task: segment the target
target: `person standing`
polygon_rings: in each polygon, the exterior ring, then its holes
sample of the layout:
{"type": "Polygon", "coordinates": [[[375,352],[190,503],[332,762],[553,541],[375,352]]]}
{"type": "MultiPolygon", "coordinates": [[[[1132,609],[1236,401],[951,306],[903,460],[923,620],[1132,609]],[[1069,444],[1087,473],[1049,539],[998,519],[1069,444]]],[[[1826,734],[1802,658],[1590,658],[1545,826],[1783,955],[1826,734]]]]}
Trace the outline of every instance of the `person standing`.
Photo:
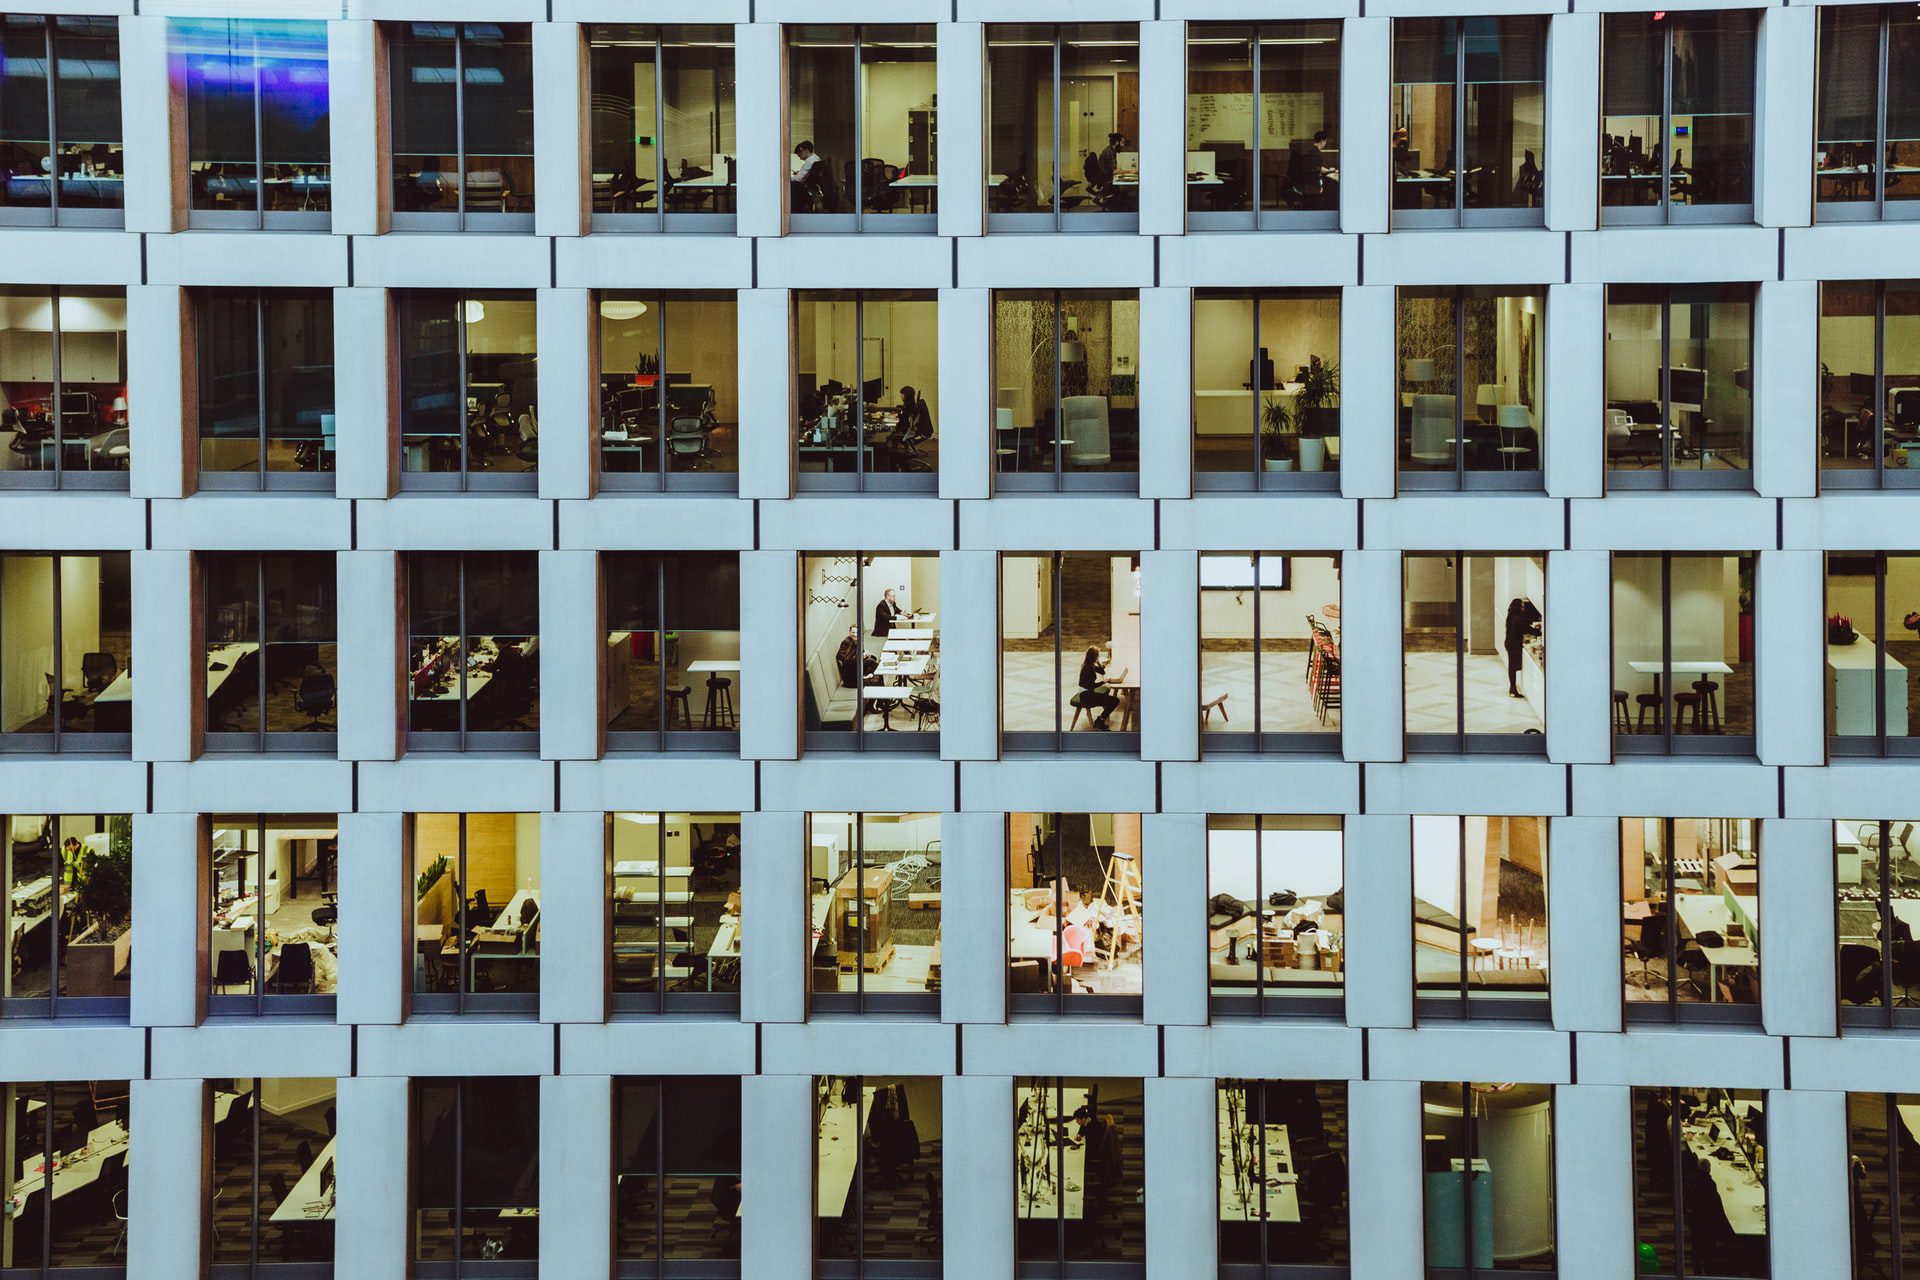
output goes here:
{"type": "Polygon", "coordinates": [[[1526,596],[1512,599],[1506,614],[1504,629],[1504,648],[1506,652],[1509,684],[1509,696],[1517,698],[1523,696],[1516,686],[1527,639],[1539,631],[1542,618],[1540,611],[1526,596]]]}
{"type": "Polygon", "coordinates": [[[877,603],[872,631],[873,636],[877,639],[884,640],[895,626],[900,624],[903,619],[909,620],[914,616],[912,611],[904,608],[898,604],[894,588],[888,588],[883,593],[881,600],[877,603]]]}

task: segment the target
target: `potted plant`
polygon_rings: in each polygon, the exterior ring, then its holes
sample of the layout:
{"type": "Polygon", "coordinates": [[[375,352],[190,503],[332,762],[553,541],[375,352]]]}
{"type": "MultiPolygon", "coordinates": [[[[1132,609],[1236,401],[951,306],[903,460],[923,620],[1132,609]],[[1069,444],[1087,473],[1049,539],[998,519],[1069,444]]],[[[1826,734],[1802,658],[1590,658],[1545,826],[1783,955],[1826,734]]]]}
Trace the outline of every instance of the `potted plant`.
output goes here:
{"type": "Polygon", "coordinates": [[[1339,365],[1323,363],[1318,357],[1311,357],[1297,395],[1295,413],[1299,438],[1300,467],[1302,471],[1323,471],[1327,453],[1326,438],[1338,432],[1339,365]]]}
{"type": "Polygon", "coordinates": [[[69,939],[65,944],[65,994],[83,996],[114,996],[116,976],[124,971],[131,957],[131,818],[124,815],[109,819],[105,852],[84,845],[73,866],[71,906],[68,912],[69,939]]]}
{"type": "Polygon", "coordinates": [[[1297,424],[1285,400],[1275,397],[1263,399],[1262,410],[1261,456],[1264,470],[1270,472],[1287,472],[1293,470],[1293,455],[1297,424]]]}

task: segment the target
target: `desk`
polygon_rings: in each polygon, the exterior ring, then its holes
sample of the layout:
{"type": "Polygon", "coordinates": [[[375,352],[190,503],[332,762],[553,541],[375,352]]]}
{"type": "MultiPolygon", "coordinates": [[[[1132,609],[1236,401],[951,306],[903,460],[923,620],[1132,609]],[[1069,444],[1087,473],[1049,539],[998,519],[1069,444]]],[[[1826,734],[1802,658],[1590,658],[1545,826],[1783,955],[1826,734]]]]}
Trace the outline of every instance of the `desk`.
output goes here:
{"type": "MultiPolygon", "coordinates": [[[[73,1192],[92,1185],[99,1180],[108,1157],[118,1154],[124,1159],[128,1145],[128,1131],[116,1120],[92,1129],[86,1146],[55,1158],[50,1198],[57,1200],[73,1192]]],[[[6,1203],[12,1217],[17,1219],[25,1213],[32,1195],[46,1187],[45,1153],[36,1153],[25,1158],[21,1164],[20,1176],[14,1185],[12,1199],[6,1203]]]]}
{"type": "Polygon", "coordinates": [[[1687,1146],[1708,1165],[1728,1221],[1734,1234],[1742,1236],[1764,1235],[1767,1229],[1766,1196],[1764,1184],[1743,1157],[1731,1159],[1714,1155],[1721,1148],[1735,1148],[1733,1134],[1722,1118],[1716,1116],[1704,1121],[1691,1121],[1682,1126],[1683,1138],[1687,1146]]]}
{"type": "Polygon", "coordinates": [[[844,1212],[861,1151],[876,1087],[862,1086],[862,1105],[858,1108],[844,1102],[836,1102],[823,1108],[818,1121],[816,1151],[816,1180],[817,1216],[824,1220],[838,1219],[844,1212]]]}
{"type": "MultiPolygon", "coordinates": [[[[1702,932],[1713,931],[1724,935],[1733,921],[1724,899],[1717,895],[1697,894],[1675,894],[1673,901],[1677,920],[1685,936],[1697,938],[1702,932]]],[[[1709,1002],[1718,1002],[1718,980],[1720,969],[1754,966],[1757,962],[1756,951],[1750,942],[1716,947],[1701,946],[1701,950],[1710,965],[1709,1002]]],[[[1758,899],[1739,895],[1738,899],[1750,918],[1757,916],[1758,899]]]]}
{"type": "Polygon", "coordinates": [[[332,1221],[335,1213],[334,1196],[331,1186],[323,1192],[323,1172],[333,1163],[336,1140],[331,1137],[270,1217],[272,1222],[332,1221]]]}
{"type": "Polygon", "coordinates": [[[1636,673],[1653,676],[1654,680],[1654,693],[1660,693],[1663,670],[1675,675],[1730,675],[1733,669],[1723,661],[1675,661],[1664,666],[1659,660],[1646,661],[1632,661],[1627,664],[1636,673]]]}
{"type": "Polygon", "coordinates": [[[1055,1088],[1023,1086],[1016,1090],[1017,1217],[1024,1219],[1079,1219],[1084,1216],[1086,1147],[1076,1138],[1067,1137],[1073,1113],[1089,1101],[1086,1089],[1070,1087],[1059,1090],[1060,1113],[1054,1114],[1055,1088]]]}
{"type": "MultiPolygon", "coordinates": [[[[896,639],[908,640],[917,639],[930,641],[936,637],[936,631],[931,627],[907,627],[895,626],[886,637],[889,641],[896,639]]],[[[923,617],[930,623],[935,614],[917,615],[923,617]]]]}
{"type": "MultiPolygon", "coordinates": [[[[1863,636],[1861,642],[1849,645],[1827,644],[1828,701],[1833,717],[1832,733],[1842,736],[1872,736],[1877,732],[1875,711],[1876,647],[1870,637],[1863,636]]],[[[1884,656],[1884,678],[1880,698],[1883,706],[1888,737],[1905,737],[1908,733],[1908,673],[1904,665],[1888,654],[1884,656]]]]}
{"type": "Polygon", "coordinates": [[[918,694],[919,690],[911,686],[897,685],[862,685],[861,692],[863,700],[870,703],[878,703],[882,718],[881,731],[892,731],[891,712],[897,704],[918,694]]]}
{"type": "Polygon", "coordinates": [[[1293,1165],[1287,1126],[1269,1123],[1263,1127],[1265,1154],[1265,1214],[1261,1213],[1259,1152],[1252,1147],[1251,1126],[1242,1119],[1237,1125],[1230,1112],[1228,1090],[1217,1089],[1217,1162],[1219,1182],[1219,1217],[1221,1221],[1273,1221],[1295,1223],[1302,1221],[1298,1193],[1298,1175],[1293,1165]],[[1243,1171],[1236,1174],[1236,1155],[1248,1163],[1243,1171]]]}
{"type": "Polygon", "coordinates": [[[729,673],[738,674],[741,670],[741,661],[738,657],[726,659],[702,659],[689,663],[684,670],[690,673],[729,673]]]}
{"type": "Polygon", "coordinates": [[[1910,1140],[1920,1145],[1920,1104],[1898,1104],[1896,1110],[1910,1140]]]}

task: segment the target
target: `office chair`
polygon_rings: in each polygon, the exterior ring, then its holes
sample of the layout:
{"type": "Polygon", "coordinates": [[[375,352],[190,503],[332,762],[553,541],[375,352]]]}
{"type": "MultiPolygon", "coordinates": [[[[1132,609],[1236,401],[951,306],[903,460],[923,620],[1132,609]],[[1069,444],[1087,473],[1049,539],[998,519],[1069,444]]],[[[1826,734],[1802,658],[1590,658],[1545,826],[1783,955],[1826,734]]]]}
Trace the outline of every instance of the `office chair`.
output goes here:
{"type": "Polygon", "coordinates": [[[1651,963],[1656,959],[1665,962],[1671,960],[1668,945],[1668,916],[1665,911],[1655,910],[1641,922],[1639,938],[1627,944],[1626,955],[1641,962],[1640,973],[1628,976],[1628,981],[1645,988],[1663,985],[1663,980],[1656,979],[1651,973],[1651,963]]]}
{"type": "Polygon", "coordinates": [[[216,963],[215,984],[223,993],[227,987],[238,986],[251,990],[254,974],[248,951],[239,947],[220,952],[216,963]]]}
{"type": "Polygon", "coordinates": [[[470,927],[485,927],[492,924],[497,913],[489,903],[486,891],[482,889],[477,889],[468,905],[468,918],[470,927]]]}
{"type": "Polygon", "coordinates": [[[698,469],[700,460],[706,449],[703,421],[700,417],[676,417],[672,420],[667,442],[670,459],[677,460],[686,459],[686,470],[698,469]]]}
{"type": "Polygon", "coordinates": [[[327,929],[329,942],[334,939],[339,916],[337,902],[330,902],[311,910],[310,917],[315,926],[327,929]]]}
{"type": "Polygon", "coordinates": [[[337,686],[333,676],[323,670],[314,670],[303,676],[295,696],[295,707],[298,712],[309,717],[309,723],[300,727],[300,731],[331,731],[335,726],[321,722],[321,717],[334,711],[337,699],[337,686]]]}
{"type": "Polygon", "coordinates": [[[102,691],[117,677],[119,670],[117,660],[112,653],[96,651],[85,653],[82,659],[82,672],[85,688],[88,693],[96,694],[102,691]]]}
{"type": "Polygon", "coordinates": [[[1878,1002],[1882,993],[1880,974],[1880,953],[1878,949],[1866,944],[1843,943],[1839,948],[1838,969],[1839,998],[1843,1004],[1858,1006],[1874,1005],[1878,1002]]]}
{"type": "Polygon", "coordinates": [[[127,1189],[121,1188],[113,1193],[110,1204],[113,1215],[119,1226],[113,1253],[117,1258],[125,1247],[127,1238],[127,1189]]]}
{"type": "Polygon", "coordinates": [[[310,945],[306,943],[289,942],[282,945],[279,968],[272,983],[273,988],[283,990],[294,987],[301,987],[310,992],[314,990],[316,977],[310,945]]]}

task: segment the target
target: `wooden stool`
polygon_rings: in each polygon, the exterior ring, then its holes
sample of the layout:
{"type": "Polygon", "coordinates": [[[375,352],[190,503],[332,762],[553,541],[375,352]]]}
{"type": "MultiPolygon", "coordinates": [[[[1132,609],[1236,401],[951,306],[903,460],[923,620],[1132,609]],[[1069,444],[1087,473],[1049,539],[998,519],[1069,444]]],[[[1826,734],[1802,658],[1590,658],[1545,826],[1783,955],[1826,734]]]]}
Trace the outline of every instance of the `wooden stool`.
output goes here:
{"type": "Polygon", "coordinates": [[[1629,694],[1623,690],[1616,689],[1612,691],[1613,713],[1613,721],[1615,732],[1628,735],[1633,732],[1628,706],[1629,694]]]}
{"type": "Polygon", "coordinates": [[[1229,692],[1221,692],[1202,701],[1201,706],[1203,725],[1210,720],[1211,712],[1217,708],[1220,712],[1224,722],[1230,722],[1224,705],[1229,696],[1229,692]]]}
{"type": "Polygon", "coordinates": [[[731,679],[712,674],[706,681],[707,693],[703,721],[703,728],[714,729],[732,728],[737,726],[731,694],[731,679]]]}
{"type": "Polygon", "coordinates": [[[1700,731],[1700,697],[1698,693],[1688,692],[1680,692],[1673,695],[1673,701],[1675,713],[1674,732],[1681,732],[1687,723],[1690,713],[1695,733],[1700,731]]]}
{"type": "Polygon", "coordinates": [[[1634,696],[1638,711],[1635,732],[1640,733],[1647,732],[1646,720],[1650,710],[1654,718],[1654,731],[1659,733],[1663,728],[1662,695],[1643,693],[1634,696]]]}
{"type": "Polygon", "coordinates": [[[674,727],[674,720],[676,711],[683,727],[691,730],[690,705],[691,687],[669,687],[666,691],[666,714],[663,720],[663,728],[670,730],[674,727]]]}
{"type": "Polygon", "coordinates": [[[1691,683],[1698,700],[1695,719],[1696,731],[1718,733],[1722,730],[1721,717],[1717,699],[1718,683],[1704,677],[1691,683]]]}

